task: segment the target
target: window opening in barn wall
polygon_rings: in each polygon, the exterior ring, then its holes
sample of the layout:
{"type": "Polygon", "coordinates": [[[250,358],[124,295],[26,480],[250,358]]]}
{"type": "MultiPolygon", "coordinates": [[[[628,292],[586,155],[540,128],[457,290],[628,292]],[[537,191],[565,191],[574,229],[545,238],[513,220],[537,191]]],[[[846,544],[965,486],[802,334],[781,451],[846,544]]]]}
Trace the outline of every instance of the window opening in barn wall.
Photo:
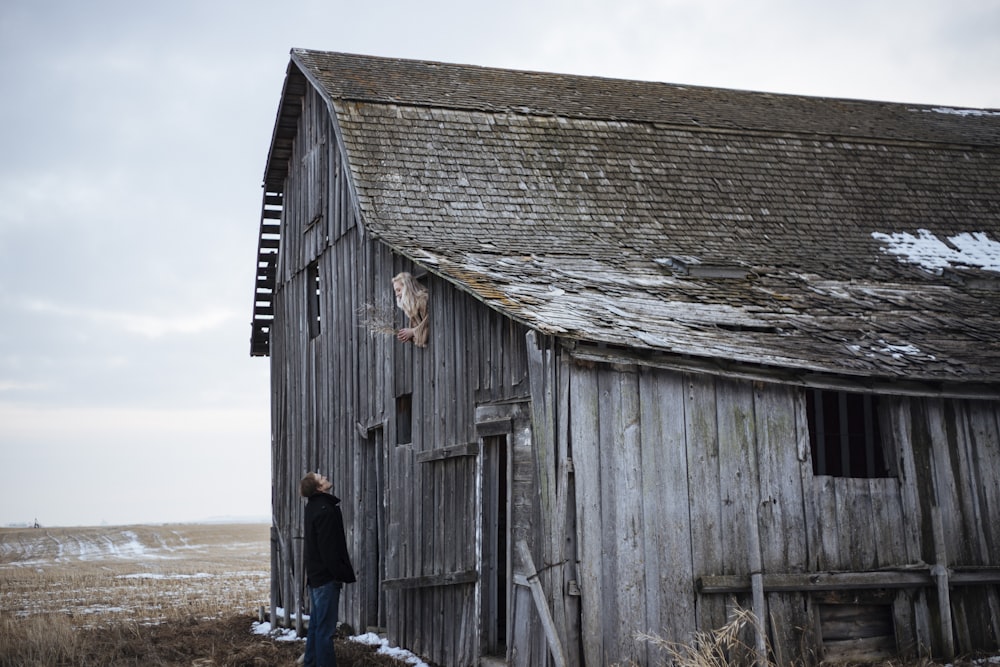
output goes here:
{"type": "Polygon", "coordinates": [[[501,435],[483,438],[482,483],[483,512],[482,523],[483,538],[482,569],[482,626],[484,634],[482,638],[484,654],[502,656],[506,654],[510,587],[510,542],[508,530],[510,509],[509,486],[509,462],[507,436],[501,435]]]}
{"type": "Polygon", "coordinates": [[[309,326],[309,334],[310,338],[315,338],[321,333],[321,287],[318,262],[313,262],[307,266],[307,314],[309,326]]]}
{"type": "Polygon", "coordinates": [[[879,408],[877,395],[816,389],[806,389],[808,426],[814,474],[838,477],[869,478],[896,477],[896,467],[891,456],[891,451],[884,447],[879,421],[879,408]]]}
{"type": "Polygon", "coordinates": [[[410,444],[412,441],[412,394],[408,393],[396,396],[396,444],[401,445],[410,444]]]}

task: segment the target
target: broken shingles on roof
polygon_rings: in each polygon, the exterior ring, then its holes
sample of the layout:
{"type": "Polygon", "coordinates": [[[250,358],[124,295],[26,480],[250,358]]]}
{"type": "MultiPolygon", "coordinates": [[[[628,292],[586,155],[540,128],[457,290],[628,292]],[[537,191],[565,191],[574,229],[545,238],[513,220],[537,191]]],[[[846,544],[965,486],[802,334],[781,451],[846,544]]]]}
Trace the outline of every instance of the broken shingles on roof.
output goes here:
{"type": "Polygon", "coordinates": [[[983,288],[1000,275],[1000,116],[997,112],[943,113],[939,107],[790,96],[294,50],[293,62],[323,91],[336,111],[364,225],[382,240],[509,315],[540,330],[580,340],[848,375],[991,382],[1000,376],[1000,290],[983,288]],[[894,251],[890,240],[927,233],[958,253],[955,240],[978,239],[983,262],[957,266],[962,281],[924,269],[894,251]]]}

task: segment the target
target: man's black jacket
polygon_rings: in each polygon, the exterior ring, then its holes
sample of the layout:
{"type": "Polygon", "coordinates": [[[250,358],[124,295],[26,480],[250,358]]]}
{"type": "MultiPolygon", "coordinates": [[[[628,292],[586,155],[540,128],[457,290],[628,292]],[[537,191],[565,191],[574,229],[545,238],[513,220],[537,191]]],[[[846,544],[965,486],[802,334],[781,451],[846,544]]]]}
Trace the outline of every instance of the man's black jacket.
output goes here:
{"type": "Polygon", "coordinates": [[[318,587],[333,581],[348,583],[356,582],[356,578],[347,549],[342,513],[339,507],[339,499],[327,493],[317,493],[309,497],[305,510],[305,566],[308,586],[318,587]]]}

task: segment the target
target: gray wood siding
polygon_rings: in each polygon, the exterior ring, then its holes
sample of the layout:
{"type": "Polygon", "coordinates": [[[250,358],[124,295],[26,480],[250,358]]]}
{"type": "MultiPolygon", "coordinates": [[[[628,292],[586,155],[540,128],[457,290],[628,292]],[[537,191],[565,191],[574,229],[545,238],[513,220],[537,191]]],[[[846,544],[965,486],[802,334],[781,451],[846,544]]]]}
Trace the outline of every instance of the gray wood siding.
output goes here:
{"type": "MultiPolygon", "coordinates": [[[[1000,553],[997,542],[1000,431],[997,402],[882,397],[900,464],[899,478],[857,479],[813,475],[803,392],[794,387],[630,366],[570,364],[571,439],[576,483],[584,655],[588,665],[632,660],[651,665],[658,658],[632,636],[641,630],[679,643],[724,624],[731,602],[752,606],[749,590],[731,596],[697,593],[696,582],[704,576],[739,575],[749,581],[756,530],[763,574],[796,574],[827,571],[866,572],[909,566],[996,566],[1000,553]],[[930,516],[938,507],[942,518],[937,528],[930,516]]],[[[893,605],[899,650],[944,650],[937,595],[933,588],[911,586],[886,599],[893,605]]],[[[816,600],[807,592],[771,592],[766,595],[768,629],[773,649],[785,660],[800,656],[803,643],[814,643],[816,600]]],[[[998,644],[998,586],[955,585],[951,589],[951,612],[955,618],[957,651],[998,644]]]]}

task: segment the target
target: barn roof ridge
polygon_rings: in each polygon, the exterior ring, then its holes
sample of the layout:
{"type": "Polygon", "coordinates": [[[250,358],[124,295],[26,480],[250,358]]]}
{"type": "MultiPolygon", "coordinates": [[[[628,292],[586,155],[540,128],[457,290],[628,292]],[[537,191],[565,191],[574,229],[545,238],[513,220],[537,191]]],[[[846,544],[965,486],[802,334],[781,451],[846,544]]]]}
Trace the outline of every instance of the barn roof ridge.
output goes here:
{"type": "Polygon", "coordinates": [[[565,74],[302,49],[292,49],[292,58],[331,100],[474,111],[655,124],[694,131],[758,132],[896,143],[905,142],[1000,148],[1000,110],[782,93],[574,74],[565,74]],[[830,120],[852,119],[867,120],[869,126],[828,126],[830,120]],[[430,85],[431,80],[444,80],[446,84],[430,85]],[[546,92],[555,87],[562,97],[546,92]],[[826,118],[815,118],[826,109],[826,118]]]}

